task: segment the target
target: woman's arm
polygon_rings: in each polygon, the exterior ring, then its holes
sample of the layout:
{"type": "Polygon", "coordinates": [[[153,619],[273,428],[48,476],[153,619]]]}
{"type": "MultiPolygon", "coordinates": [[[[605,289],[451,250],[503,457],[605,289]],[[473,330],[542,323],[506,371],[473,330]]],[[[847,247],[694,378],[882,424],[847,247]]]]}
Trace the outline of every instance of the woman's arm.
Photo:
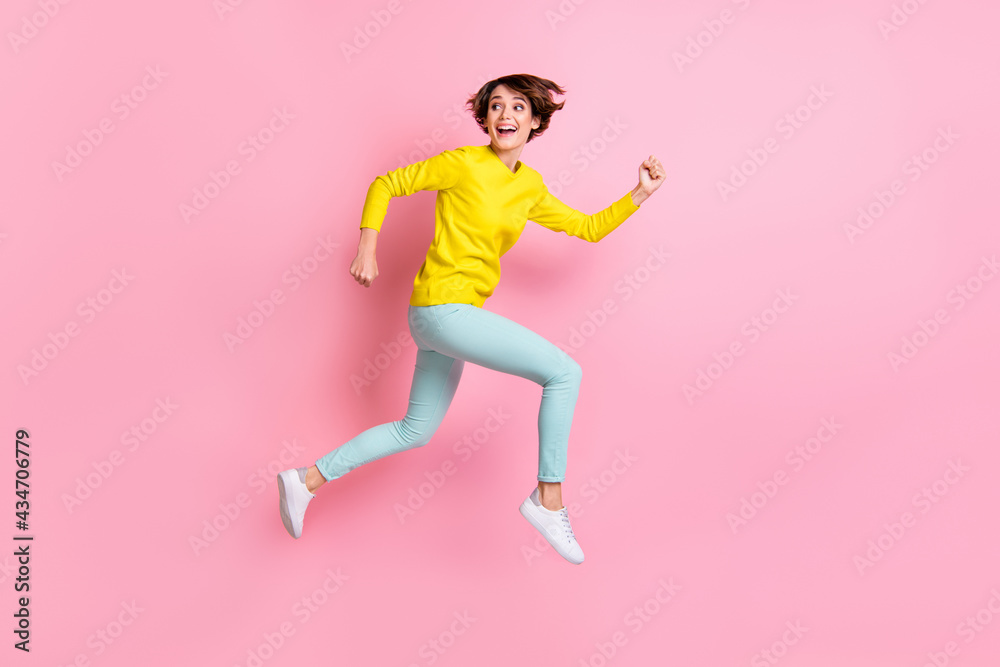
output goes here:
{"type": "Polygon", "coordinates": [[[387,212],[389,202],[393,197],[406,196],[420,190],[441,190],[453,187],[458,183],[467,171],[467,146],[452,150],[446,150],[427,159],[388,172],[375,178],[369,187],[362,212],[360,227],[361,233],[357,254],[349,269],[351,274],[359,284],[369,287],[378,275],[375,253],[378,235],[387,212]]]}
{"type": "Polygon", "coordinates": [[[664,182],[665,174],[661,163],[652,155],[639,166],[639,182],[631,191],[609,206],[591,216],[568,206],[551,194],[543,184],[543,195],[530,209],[527,218],[554,231],[562,231],[571,236],[582,238],[590,242],[598,242],[621,224],[664,182]]]}

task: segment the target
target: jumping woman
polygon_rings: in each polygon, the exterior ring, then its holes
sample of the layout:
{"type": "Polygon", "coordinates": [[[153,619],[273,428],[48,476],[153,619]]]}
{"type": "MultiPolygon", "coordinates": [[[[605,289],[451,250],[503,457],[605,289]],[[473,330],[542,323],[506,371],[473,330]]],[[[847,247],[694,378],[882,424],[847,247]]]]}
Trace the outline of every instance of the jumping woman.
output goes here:
{"type": "Polygon", "coordinates": [[[639,165],[639,184],[607,208],[590,216],[569,207],[549,193],[539,173],[518,160],[524,145],[547,130],[552,114],[565,106],[552,100],[549,92],[566,93],[554,82],[524,73],[500,77],[483,85],[466,103],[481,128],[490,137],[490,144],[458,147],[376,177],[368,190],[361,218],[359,247],[349,271],[358,283],[368,288],[379,274],[375,257],[377,239],[391,198],[426,190],[437,190],[434,237],[415,279],[408,309],[408,326],[418,350],[407,411],[403,419],[371,427],[316,461],[312,466],[286,470],[278,474],[279,508],[284,527],[295,539],[301,536],[305,510],[321,486],[370,461],[427,444],[438,428],[454,396],[466,361],[494,370],[526,378],[543,387],[538,417],[538,484],[520,506],[520,512],[566,560],[579,565],[584,559],[560,494],[567,463],[568,439],[582,374],[579,364],[554,344],[520,324],[482,308],[500,280],[500,259],[517,241],[527,220],[595,243],[624,222],[665,181],[663,166],[652,154],[639,165]]]}

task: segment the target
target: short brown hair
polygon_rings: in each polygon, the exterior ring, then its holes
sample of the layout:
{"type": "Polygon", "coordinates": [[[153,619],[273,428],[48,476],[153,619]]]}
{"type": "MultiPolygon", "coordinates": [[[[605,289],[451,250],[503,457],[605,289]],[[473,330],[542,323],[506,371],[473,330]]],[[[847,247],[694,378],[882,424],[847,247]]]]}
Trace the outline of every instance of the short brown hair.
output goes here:
{"type": "Polygon", "coordinates": [[[533,117],[539,117],[540,123],[539,128],[530,130],[527,142],[531,141],[534,136],[540,135],[548,128],[552,113],[563,108],[564,102],[555,103],[551,98],[549,91],[565,94],[566,90],[550,80],[527,74],[512,74],[495,79],[484,84],[477,93],[467,100],[467,106],[474,116],[476,121],[483,131],[488,134],[486,120],[489,108],[489,100],[495,88],[500,85],[504,85],[523,96],[529,101],[533,117]]]}

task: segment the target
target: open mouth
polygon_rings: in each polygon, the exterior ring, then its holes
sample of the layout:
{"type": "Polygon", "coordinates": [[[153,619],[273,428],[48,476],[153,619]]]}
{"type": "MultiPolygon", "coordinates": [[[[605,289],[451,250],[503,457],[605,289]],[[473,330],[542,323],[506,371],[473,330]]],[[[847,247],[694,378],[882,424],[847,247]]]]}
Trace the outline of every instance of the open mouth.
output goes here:
{"type": "Polygon", "coordinates": [[[517,128],[515,126],[508,124],[502,124],[497,126],[497,133],[501,136],[509,136],[514,134],[517,132],[517,128]]]}

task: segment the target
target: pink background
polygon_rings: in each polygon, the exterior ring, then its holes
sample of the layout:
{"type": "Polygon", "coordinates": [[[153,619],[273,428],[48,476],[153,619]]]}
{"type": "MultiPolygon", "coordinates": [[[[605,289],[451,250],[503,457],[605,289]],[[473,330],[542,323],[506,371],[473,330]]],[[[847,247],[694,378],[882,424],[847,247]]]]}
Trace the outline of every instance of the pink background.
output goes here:
{"type": "Polygon", "coordinates": [[[1000,7],[991,2],[504,2],[242,2],[221,15],[211,1],[163,3],[11,1],[3,9],[0,265],[3,283],[3,541],[0,570],[5,664],[58,665],[635,665],[996,665],[1000,651],[998,352],[1000,284],[988,262],[1000,252],[996,194],[1000,7]],[[469,364],[445,422],[429,445],[371,463],[324,488],[308,512],[301,541],[286,535],[276,510],[276,470],[310,463],[367,427],[403,416],[416,353],[406,329],[406,305],[433,228],[433,191],[391,202],[379,244],[379,279],[364,290],[349,275],[365,191],[375,176],[451,147],[489,142],[461,105],[484,81],[517,71],[541,75],[567,87],[566,106],[521,154],[568,206],[595,213],[635,186],[639,162],[653,153],[666,168],[666,184],[621,227],[596,246],[528,224],[487,307],[571,348],[584,369],[563,493],[587,561],[577,568],[559,558],[517,512],[536,475],[538,385],[469,364]],[[31,653],[14,651],[14,460],[16,429],[30,430],[31,653]],[[240,345],[225,340],[276,289],[280,299],[240,345]],[[226,184],[187,222],[181,212],[213,179],[226,184]],[[890,205],[861,234],[844,231],[864,206],[878,213],[879,197],[890,205]],[[80,165],[60,175],[53,165],[82,143],[80,165]],[[725,199],[718,186],[742,168],[750,176],[725,199]],[[401,522],[396,508],[423,490],[424,504],[401,522]],[[450,461],[456,471],[437,488],[426,482],[450,461]],[[37,375],[21,375],[43,349],[51,356],[37,375]],[[371,384],[355,387],[367,363],[382,365],[371,384]],[[484,439],[491,408],[510,416],[484,439]],[[477,452],[453,446],[468,436],[485,441],[477,452]],[[298,284],[286,273],[301,265],[313,271],[298,284]],[[662,266],[650,261],[650,246],[670,255],[662,266]],[[341,46],[356,39],[364,47],[346,57],[341,46]],[[702,374],[700,396],[685,396],[702,374]]]}

